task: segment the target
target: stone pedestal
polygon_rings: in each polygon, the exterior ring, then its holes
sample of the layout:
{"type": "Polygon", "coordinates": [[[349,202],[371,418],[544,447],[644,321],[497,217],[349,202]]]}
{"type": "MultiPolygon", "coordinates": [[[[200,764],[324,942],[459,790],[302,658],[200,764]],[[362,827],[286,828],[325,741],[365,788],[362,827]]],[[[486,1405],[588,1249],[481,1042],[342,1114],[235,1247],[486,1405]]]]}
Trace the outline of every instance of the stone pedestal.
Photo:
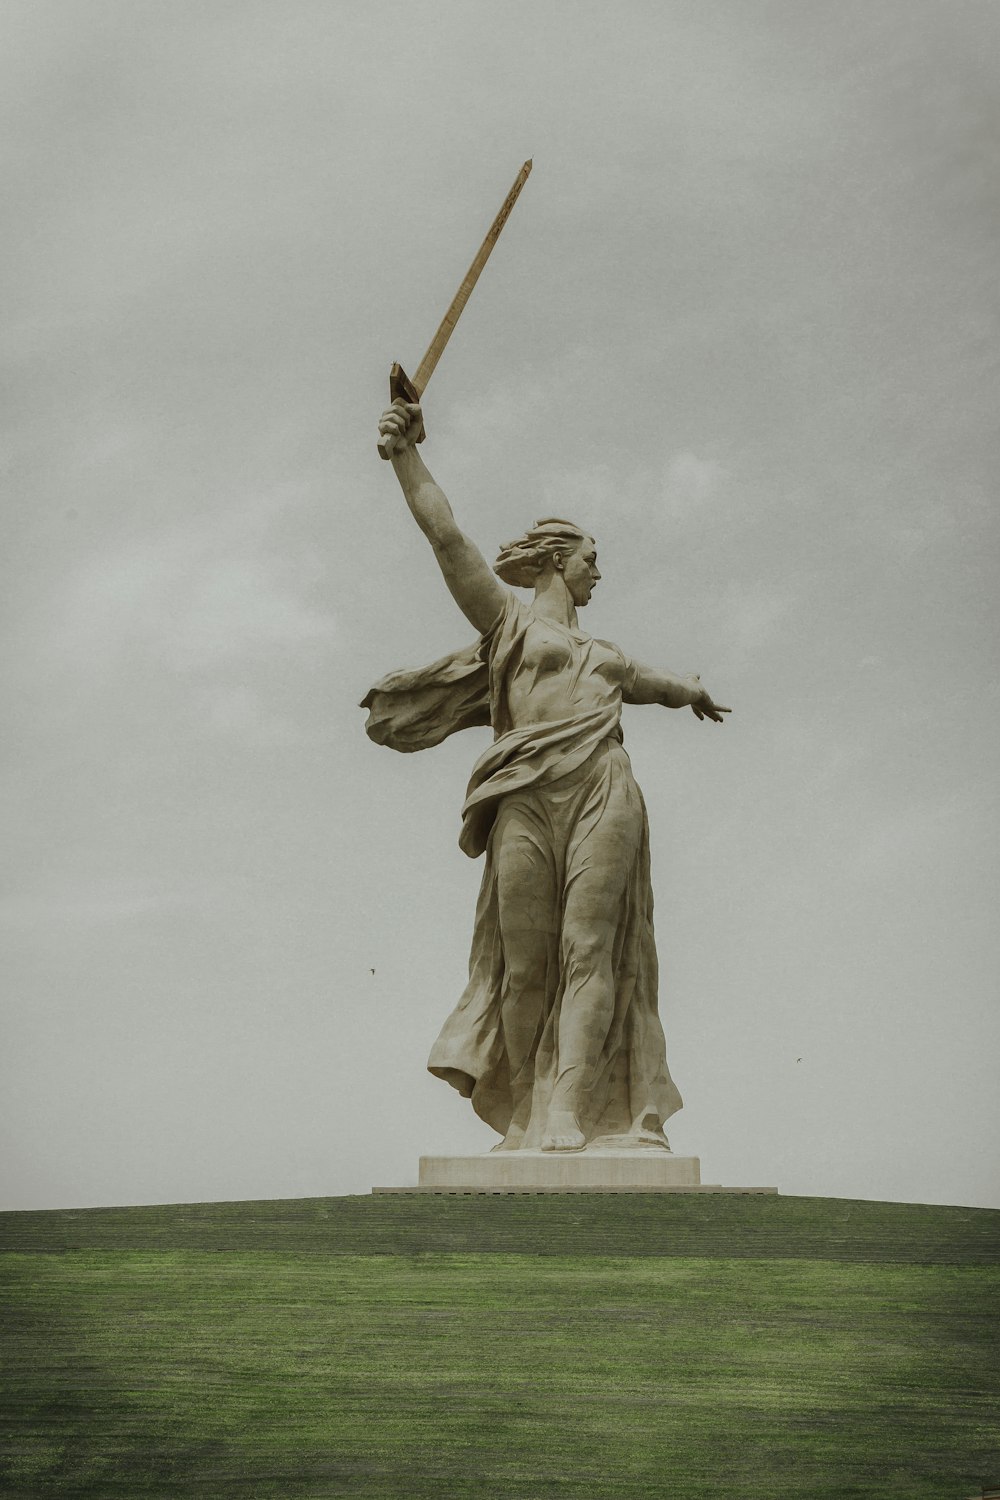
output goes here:
{"type": "Polygon", "coordinates": [[[678,1156],[661,1149],[604,1149],[592,1147],[580,1152],[502,1151],[474,1156],[421,1156],[416,1188],[374,1188],[373,1193],[455,1193],[459,1194],[669,1192],[776,1192],[776,1188],[724,1188],[718,1184],[701,1184],[699,1158],[678,1156]]]}
{"type": "Polygon", "coordinates": [[[437,1189],[470,1188],[478,1190],[595,1190],[626,1187],[654,1190],[667,1187],[690,1187],[700,1185],[700,1162],[696,1157],[678,1157],[663,1149],[602,1150],[593,1148],[578,1152],[502,1151],[480,1156],[436,1156],[420,1158],[418,1186],[437,1189]]]}

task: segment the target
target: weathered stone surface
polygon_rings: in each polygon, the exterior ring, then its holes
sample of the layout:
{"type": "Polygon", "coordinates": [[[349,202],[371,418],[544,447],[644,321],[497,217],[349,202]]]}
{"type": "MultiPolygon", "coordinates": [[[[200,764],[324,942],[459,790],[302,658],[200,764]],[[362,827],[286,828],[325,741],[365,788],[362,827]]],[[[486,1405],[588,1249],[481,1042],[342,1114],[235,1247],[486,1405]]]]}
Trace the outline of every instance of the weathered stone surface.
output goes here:
{"type": "Polygon", "coordinates": [[[700,1185],[700,1163],[697,1157],[678,1157],[667,1151],[623,1149],[617,1150],[588,1149],[577,1153],[523,1150],[512,1152],[493,1152],[483,1156],[425,1156],[420,1158],[418,1185],[424,1187],[457,1187],[509,1189],[584,1189],[694,1187],[700,1185]]]}
{"type": "Polygon", "coordinates": [[[622,702],[692,708],[698,718],[720,722],[728,710],[715,704],[696,676],[682,677],[643,666],[610,643],[585,635],[577,620],[600,578],[595,541],[584,529],[561,519],[544,520],[502,550],[493,571],[457,525],[448,503],[412,444],[423,426],[420,408],[399,400],[381,417],[380,433],[392,437],[392,462],[410,510],[430,543],[453,598],[479,635],[478,642],[418,672],[397,672],[379,681],[362,702],[369,710],[368,732],[376,742],[405,751],[423,748],[470,724],[491,724],[496,738],[474,767],[463,810],[462,849],[472,857],[486,855],[471,952],[469,984],[430,1053],[429,1070],[454,1086],[504,1139],[483,1172],[504,1174],[503,1157],[516,1156],[521,1164],[508,1170],[544,1173],[546,1156],[586,1153],[586,1165],[565,1167],[580,1177],[598,1169],[593,1143],[613,1138],[618,1151],[641,1159],[640,1174],[682,1171],[665,1149],[664,1123],[682,1104],[668,1069],[660,1016],[646,809],[621,740],[622,702]],[[532,603],[521,601],[504,584],[533,589],[532,603]]]}

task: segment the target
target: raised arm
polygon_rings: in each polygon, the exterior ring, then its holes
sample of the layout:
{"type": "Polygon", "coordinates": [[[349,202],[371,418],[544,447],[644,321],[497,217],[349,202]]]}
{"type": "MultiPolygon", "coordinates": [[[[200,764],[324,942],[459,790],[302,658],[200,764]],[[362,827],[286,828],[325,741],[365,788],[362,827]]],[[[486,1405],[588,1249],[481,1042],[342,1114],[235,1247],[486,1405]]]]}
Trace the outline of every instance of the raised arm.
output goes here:
{"type": "Polygon", "coordinates": [[[462,612],[481,634],[494,625],[504,604],[506,592],[476,546],[458,527],[447,498],[432,477],[414,445],[414,440],[421,427],[420,407],[397,400],[384,412],[379,424],[379,433],[396,437],[391,460],[408,506],[421,530],[430,543],[448,588],[462,612]]]}
{"type": "Polygon", "coordinates": [[[657,704],[673,708],[690,707],[700,721],[706,717],[721,724],[723,715],[732,711],[728,708],[716,705],[701,684],[699,674],[694,674],[683,677],[649,668],[632,660],[629,665],[629,670],[623,694],[624,701],[636,704],[657,704]]]}

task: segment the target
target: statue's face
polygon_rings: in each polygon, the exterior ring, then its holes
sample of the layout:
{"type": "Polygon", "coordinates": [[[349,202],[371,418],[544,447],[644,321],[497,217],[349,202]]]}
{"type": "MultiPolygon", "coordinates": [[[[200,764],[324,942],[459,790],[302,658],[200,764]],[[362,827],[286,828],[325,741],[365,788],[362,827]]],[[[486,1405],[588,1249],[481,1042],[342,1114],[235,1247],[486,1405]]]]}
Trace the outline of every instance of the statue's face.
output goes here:
{"type": "Polygon", "coordinates": [[[562,556],[562,574],[574,605],[579,608],[585,605],[589,602],[593,589],[601,577],[597,564],[596,544],[592,538],[588,538],[573,552],[562,556]]]}

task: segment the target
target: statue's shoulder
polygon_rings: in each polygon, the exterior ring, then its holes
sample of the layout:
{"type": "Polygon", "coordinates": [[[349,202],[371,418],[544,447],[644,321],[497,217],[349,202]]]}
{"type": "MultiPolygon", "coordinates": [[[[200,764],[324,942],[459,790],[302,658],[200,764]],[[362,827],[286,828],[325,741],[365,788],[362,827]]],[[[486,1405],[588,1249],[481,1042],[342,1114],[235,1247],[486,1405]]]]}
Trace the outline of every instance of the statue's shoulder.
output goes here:
{"type": "Polygon", "coordinates": [[[532,617],[529,604],[518,598],[510,589],[504,588],[504,599],[496,619],[492,626],[482,634],[481,640],[490,645],[502,637],[524,630],[532,617]]]}

